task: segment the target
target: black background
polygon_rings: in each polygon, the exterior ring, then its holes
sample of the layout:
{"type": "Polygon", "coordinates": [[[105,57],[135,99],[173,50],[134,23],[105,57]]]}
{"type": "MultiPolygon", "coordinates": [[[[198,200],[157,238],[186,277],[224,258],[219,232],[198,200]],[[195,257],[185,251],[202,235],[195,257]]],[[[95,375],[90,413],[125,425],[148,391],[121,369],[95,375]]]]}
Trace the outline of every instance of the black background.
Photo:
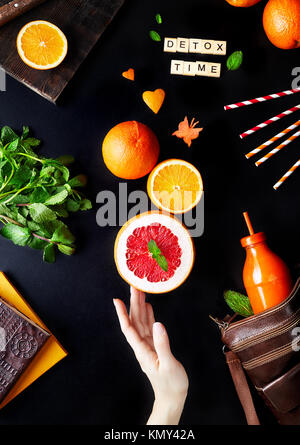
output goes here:
{"type": "MultiPolygon", "coordinates": [[[[78,253],[72,257],[59,256],[55,265],[43,264],[39,252],[15,246],[4,239],[0,240],[0,266],[69,352],[69,356],[31,386],[0,412],[0,424],[144,424],[150,412],[153,399],[152,390],[120,332],[112,301],[113,296],[129,301],[129,290],[116,271],[113,258],[113,246],[118,227],[99,228],[96,224],[96,194],[102,190],[118,191],[119,180],[105,168],[101,154],[101,143],[107,131],[118,122],[135,119],[148,125],[157,133],[161,146],[160,160],[176,157],[191,161],[201,172],[205,188],[205,232],[201,238],[195,239],[196,259],[193,271],[186,283],[171,294],[148,297],[154,307],[157,320],[165,323],[169,333],[174,354],[185,366],[190,379],[190,389],[182,419],[182,424],[244,424],[245,420],[225,364],[218,330],[208,318],[209,314],[225,315],[226,309],[222,301],[224,288],[243,290],[242,275],[244,253],[239,240],[246,232],[241,211],[248,210],[255,229],[267,232],[269,244],[288,264],[294,272],[299,260],[298,252],[299,230],[299,172],[295,173],[276,193],[272,187],[299,157],[299,142],[295,142],[258,169],[243,155],[300,118],[296,113],[241,142],[238,133],[300,102],[298,95],[225,113],[222,108],[226,104],[291,88],[293,68],[299,65],[299,50],[285,51],[273,47],[267,39],[262,28],[262,14],[265,1],[251,8],[234,8],[222,0],[149,1],[127,0],[125,4],[55,106],[43,99],[12,79],[7,78],[7,91],[0,93],[1,105],[0,122],[19,130],[26,123],[43,142],[41,154],[53,157],[68,153],[73,154],[77,160],[74,172],[81,171],[89,176],[88,192],[94,203],[94,210],[72,217],[70,225],[78,240],[78,253]],[[176,77],[169,74],[170,59],[175,55],[163,53],[163,43],[152,42],[148,34],[150,29],[156,29],[162,36],[208,38],[228,41],[228,53],[242,49],[246,58],[241,69],[235,72],[226,72],[225,57],[201,56],[205,60],[223,61],[222,79],[176,77]],[[170,136],[185,115],[196,118],[205,129],[189,149],[180,139],[170,136]],[[165,88],[166,100],[159,114],[155,115],[146,107],[141,98],[143,90],[165,88]],[[133,66],[136,71],[136,82],[132,83],[122,77],[121,72],[133,66]],[[157,11],[162,15],[163,25],[157,25],[154,18],[157,11]]],[[[146,178],[128,183],[129,190],[146,190],[146,178]]],[[[196,60],[196,56],[189,54],[182,56],[186,60],[196,60]]]]}

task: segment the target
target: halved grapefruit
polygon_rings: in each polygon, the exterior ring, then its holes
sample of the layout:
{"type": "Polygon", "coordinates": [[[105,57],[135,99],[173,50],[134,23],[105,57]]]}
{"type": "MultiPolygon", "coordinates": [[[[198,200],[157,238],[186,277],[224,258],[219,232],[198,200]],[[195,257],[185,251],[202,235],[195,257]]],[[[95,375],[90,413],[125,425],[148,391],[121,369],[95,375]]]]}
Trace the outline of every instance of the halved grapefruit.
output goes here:
{"type": "Polygon", "coordinates": [[[115,242],[114,252],[115,262],[119,273],[123,279],[136,288],[142,291],[155,294],[168,292],[173,290],[182,284],[190,274],[194,261],[194,247],[192,239],[187,229],[174,217],[162,213],[158,211],[149,211],[136,216],[131,219],[120,229],[115,242]]]}

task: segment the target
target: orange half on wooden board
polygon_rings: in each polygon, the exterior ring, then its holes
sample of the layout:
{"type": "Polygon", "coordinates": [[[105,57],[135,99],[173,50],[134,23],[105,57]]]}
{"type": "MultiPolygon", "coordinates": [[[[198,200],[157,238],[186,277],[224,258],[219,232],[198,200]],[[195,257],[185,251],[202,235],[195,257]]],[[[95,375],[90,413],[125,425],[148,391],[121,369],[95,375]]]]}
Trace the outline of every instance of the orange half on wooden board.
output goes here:
{"type": "Polygon", "coordinates": [[[23,62],[32,68],[40,70],[47,70],[57,67],[64,59],[67,53],[68,47],[67,39],[62,31],[55,25],[46,21],[39,20],[39,21],[30,22],[23,27],[19,33],[17,39],[17,50],[23,62]]]}
{"type": "MultiPolygon", "coordinates": [[[[0,410],[36,380],[43,374],[51,368],[61,360],[66,357],[67,353],[54,336],[51,335],[41,350],[36,355],[32,361],[25,370],[6,397],[0,405],[0,410]]],[[[0,295],[6,302],[14,307],[42,328],[50,332],[45,325],[30,307],[28,304],[7,278],[3,272],[0,272],[0,295]]]]}

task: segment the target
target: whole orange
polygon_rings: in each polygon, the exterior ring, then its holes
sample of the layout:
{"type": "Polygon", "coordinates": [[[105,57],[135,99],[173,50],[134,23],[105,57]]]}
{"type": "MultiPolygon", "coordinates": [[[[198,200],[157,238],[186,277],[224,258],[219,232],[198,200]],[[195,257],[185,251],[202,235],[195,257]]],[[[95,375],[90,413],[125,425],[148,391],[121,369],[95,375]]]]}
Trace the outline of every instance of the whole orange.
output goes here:
{"type": "Polygon", "coordinates": [[[104,161],[108,169],[116,176],[125,179],[135,179],[140,178],[148,174],[153,168],[157,162],[160,150],[158,139],[152,130],[147,126],[141,123],[134,121],[127,121],[117,125],[110,130],[103,141],[102,152],[104,161]]]}
{"type": "Polygon", "coordinates": [[[226,0],[227,2],[233,6],[240,7],[249,7],[254,5],[261,1],[262,0],[226,0]]]}
{"type": "Polygon", "coordinates": [[[289,49],[298,48],[300,45],[300,0],[269,0],[265,8],[263,16],[263,25],[268,38],[276,47],[283,49],[289,49]]]}

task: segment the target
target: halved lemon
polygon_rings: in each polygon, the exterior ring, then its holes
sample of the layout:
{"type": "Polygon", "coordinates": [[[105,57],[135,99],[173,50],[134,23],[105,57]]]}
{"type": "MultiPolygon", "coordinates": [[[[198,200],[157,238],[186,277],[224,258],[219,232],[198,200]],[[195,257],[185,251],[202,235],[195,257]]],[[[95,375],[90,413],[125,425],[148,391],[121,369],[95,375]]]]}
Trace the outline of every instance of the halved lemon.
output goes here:
{"type": "Polygon", "coordinates": [[[64,59],[67,53],[68,45],[66,37],[62,31],[55,25],[46,21],[39,20],[30,22],[23,27],[19,33],[17,39],[17,49],[20,56],[24,63],[33,68],[41,70],[47,70],[57,67],[64,59]]]}
{"type": "Polygon", "coordinates": [[[203,182],[199,171],[191,164],[183,160],[177,159],[169,159],[157,165],[152,171],[148,178],[147,187],[148,195],[155,206],[162,210],[175,214],[179,214],[187,212],[197,205],[200,200],[203,193],[203,182]]]}

